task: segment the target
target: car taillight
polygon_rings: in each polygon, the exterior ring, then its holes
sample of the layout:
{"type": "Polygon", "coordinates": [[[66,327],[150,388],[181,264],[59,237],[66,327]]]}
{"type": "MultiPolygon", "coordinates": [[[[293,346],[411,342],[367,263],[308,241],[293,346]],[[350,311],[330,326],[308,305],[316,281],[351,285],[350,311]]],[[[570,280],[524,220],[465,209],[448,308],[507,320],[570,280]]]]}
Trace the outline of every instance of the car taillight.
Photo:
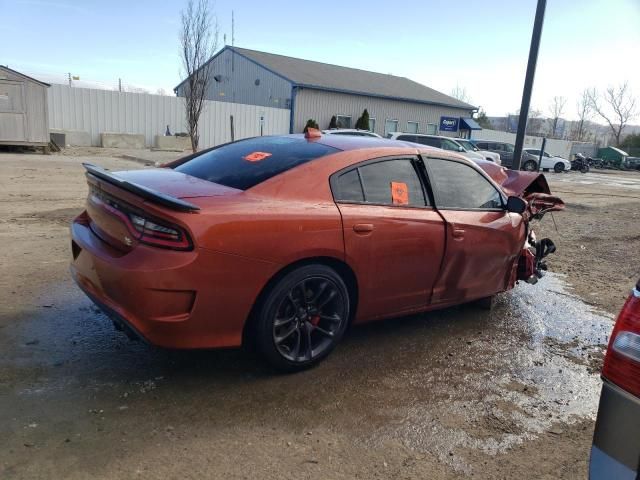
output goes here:
{"type": "Polygon", "coordinates": [[[126,226],[131,235],[140,242],[158,247],[179,250],[191,250],[193,245],[187,232],[179,226],[168,222],[150,217],[144,212],[104,192],[99,191],[92,186],[90,193],[90,199],[96,205],[120,219],[126,226]]]}
{"type": "Polygon", "coordinates": [[[148,244],[161,247],[185,250],[191,248],[191,243],[187,234],[180,227],[173,225],[169,226],[158,223],[138,214],[127,213],[133,227],[139,235],[137,240],[148,244]]]}
{"type": "Polygon", "coordinates": [[[640,396],[640,281],[625,303],[618,317],[610,339],[602,373],[603,377],[636,396],[640,396]]]}

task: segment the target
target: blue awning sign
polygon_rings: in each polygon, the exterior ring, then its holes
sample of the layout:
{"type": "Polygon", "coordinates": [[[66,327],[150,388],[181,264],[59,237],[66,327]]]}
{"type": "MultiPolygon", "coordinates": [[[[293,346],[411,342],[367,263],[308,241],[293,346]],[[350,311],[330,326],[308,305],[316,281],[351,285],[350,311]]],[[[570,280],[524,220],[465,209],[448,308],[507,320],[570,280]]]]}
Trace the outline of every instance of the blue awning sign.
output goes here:
{"type": "Polygon", "coordinates": [[[458,131],[459,125],[459,117],[440,116],[440,130],[443,131],[455,132],[458,131]]]}

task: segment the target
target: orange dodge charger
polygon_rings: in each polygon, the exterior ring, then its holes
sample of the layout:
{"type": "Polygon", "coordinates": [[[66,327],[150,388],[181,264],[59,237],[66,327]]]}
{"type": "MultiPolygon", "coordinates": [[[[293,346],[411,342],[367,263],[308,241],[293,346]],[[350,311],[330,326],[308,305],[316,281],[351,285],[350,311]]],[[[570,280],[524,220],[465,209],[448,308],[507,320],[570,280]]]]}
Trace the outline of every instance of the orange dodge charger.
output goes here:
{"type": "Polygon", "coordinates": [[[555,249],[550,239],[537,241],[528,223],[548,211],[564,208],[561,200],[551,195],[543,174],[509,171],[489,162],[472,163],[454,154],[412,143],[373,138],[311,134],[251,138],[209,149],[157,168],[112,173],[96,166],[85,164],[89,189],[86,210],[72,222],[72,274],[79,287],[112,319],[116,327],[158,346],[173,348],[233,347],[250,341],[276,368],[292,371],[315,365],[332,351],[350,325],[479,300],[487,304],[493,295],[512,288],[518,279],[535,283],[546,267],[542,258],[555,249]]]}

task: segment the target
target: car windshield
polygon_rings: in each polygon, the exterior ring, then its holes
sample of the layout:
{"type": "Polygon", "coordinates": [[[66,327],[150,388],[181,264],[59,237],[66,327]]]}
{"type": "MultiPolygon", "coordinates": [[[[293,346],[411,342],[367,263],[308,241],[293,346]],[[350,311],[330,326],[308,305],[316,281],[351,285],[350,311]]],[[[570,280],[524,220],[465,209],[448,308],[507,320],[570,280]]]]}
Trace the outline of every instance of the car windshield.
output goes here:
{"type": "Polygon", "coordinates": [[[456,139],[456,142],[463,146],[467,151],[474,151],[478,149],[470,142],[466,140],[464,140],[456,139]]]}
{"type": "Polygon", "coordinates": [[[176,171],[195,177],[237,189],[246,190],[268,179],[297,166],[317,158],[340,151],[335,148],[298,137],[275,136],[273,137],[257,137],[226,144],[205,152],[175,167],[176,171]]]}
{"type": "Polygon", "coordinates": [[[460,151],[460,147],[462,146],[455,141],[448,139],[444,139],[442,144],[442,148],[446,150],[455,151],[460,151]]]}

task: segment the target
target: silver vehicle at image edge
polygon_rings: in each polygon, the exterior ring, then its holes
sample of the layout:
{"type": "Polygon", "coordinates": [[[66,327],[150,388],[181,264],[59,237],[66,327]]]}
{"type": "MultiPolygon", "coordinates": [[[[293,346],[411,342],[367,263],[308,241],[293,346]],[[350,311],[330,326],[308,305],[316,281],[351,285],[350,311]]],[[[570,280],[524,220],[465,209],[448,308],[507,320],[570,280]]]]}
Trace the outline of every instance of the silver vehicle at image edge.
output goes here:
{"type": "Polygon", "coordinates": [[[602,372],[603,384],[592,445],[589,468],[589,479],[594,480],[638,480],[640,469],[640,280],[628,297],[618,316],[610,338],[604,361],[602,372]]]}

